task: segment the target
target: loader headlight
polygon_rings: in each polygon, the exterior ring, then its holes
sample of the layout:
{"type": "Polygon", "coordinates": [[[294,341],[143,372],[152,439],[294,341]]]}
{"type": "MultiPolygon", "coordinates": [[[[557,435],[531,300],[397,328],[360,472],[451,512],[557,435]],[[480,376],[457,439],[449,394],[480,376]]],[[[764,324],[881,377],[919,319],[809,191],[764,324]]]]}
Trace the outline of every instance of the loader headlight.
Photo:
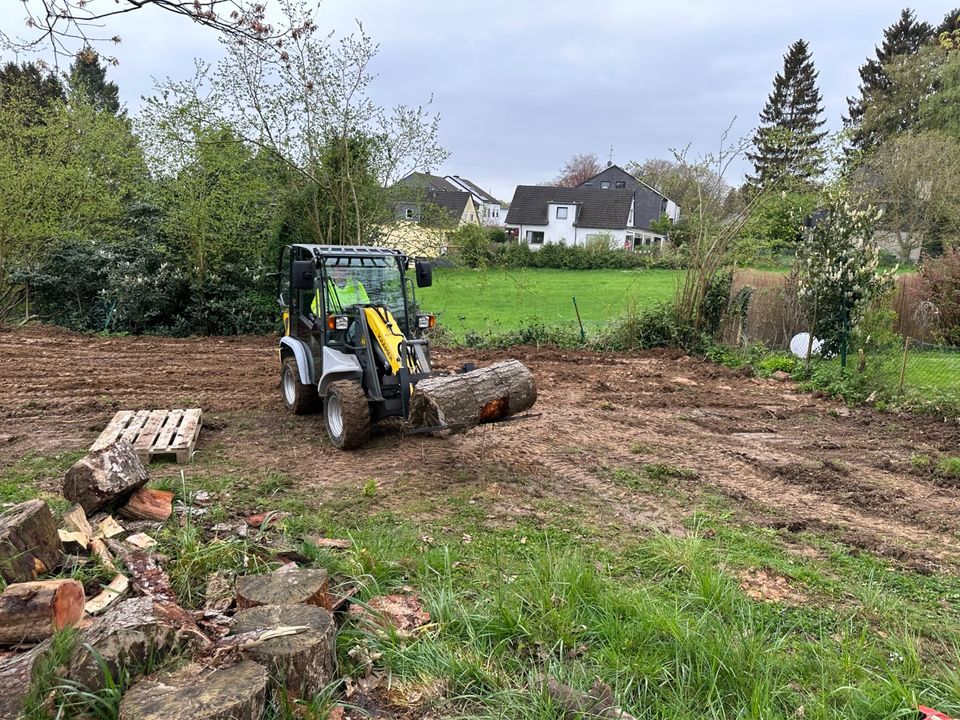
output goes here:
{"type": "Polygon", "coordinates": [[[329,330],[344,330],[348,329],[349,323],[349,317],[344,315],[332,315],[332,314],[327,317],[327,326],[329,330]]]}
{"type": "Polygon", "coordinates": [[[417,324],[418,328],[423,329],[428,329],[434,327],[436,323],[436,317],[432,314],[425,315],[417,315],[417,324]]]}

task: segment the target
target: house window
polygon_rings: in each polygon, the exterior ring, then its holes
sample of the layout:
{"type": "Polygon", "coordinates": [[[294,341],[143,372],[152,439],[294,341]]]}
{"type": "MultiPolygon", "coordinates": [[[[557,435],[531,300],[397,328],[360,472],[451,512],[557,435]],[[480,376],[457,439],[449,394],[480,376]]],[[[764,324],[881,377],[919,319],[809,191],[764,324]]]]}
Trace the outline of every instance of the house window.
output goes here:
{"type": "Polygon", "coordinates": [[[544,241],[544,231],[526,231],[526,237],[528,244],[542,244],[544,241]]]}
{"type": "Polygon", "coordinates": [[[625,189],[625,181],[616,181],[615,186],[616,189],[625,189]]]}
{"type": "Polygon", "coordinates": [[[556,219],[567,219],[568,215],[568,207],[557,207],[556,212],[556,219]]]}
{"type": "Polygon", "coordinates": [[[609,189],[610,187],[610,182],[608,181],[601,181],[601,189],[609,189]]]}
{"type": "Polygon", "coordinates": [[[413,219],[414,217],[414,210],[411,208],[407,208],[405,212],[405,215],[406,219],[413,219]]]}

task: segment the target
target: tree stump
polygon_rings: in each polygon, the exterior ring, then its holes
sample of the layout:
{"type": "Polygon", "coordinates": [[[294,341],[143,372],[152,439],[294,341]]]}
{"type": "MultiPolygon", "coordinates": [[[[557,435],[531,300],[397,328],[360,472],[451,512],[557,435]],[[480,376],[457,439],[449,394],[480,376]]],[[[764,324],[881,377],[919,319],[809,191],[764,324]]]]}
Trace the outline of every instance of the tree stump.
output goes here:
{"type": "Polygon", "coordinates": [[[129,670],[146,665],[148,659],[158,660],[171,651],[201,637],[191,615],[178,606],[159,602],[147,597],[124,600],[99,618],[83,633],[69,662],[68,677],[96,691],[104,686],[104,677],[96,656],[84,645],[89,645],[102,659],[112,676],[117,679],[121,665],[129,670]]]}
{"type": "Polygon", "coordinates": [[[208,671],[195,664],[175,672],[161,676],[154,680],[143,680],[132,686],[120,703],[119,720],[260,720],[265,710],[269,678],[266,670],[255,662],[246,660],[232,666],[208,671]]]}
{"type": "Polygon", "coordinates": [[[328,590],[328,576],[325,570],[318,569],[299,569],[290,571],[269,573],[258,575],[249,575],[238,577],[236,583],[237,608],[242,610],[263,605],[307,604],[330,610],[330,598],[328,590]]]}
{"type": "Polygon", "coordinates": [[[7,583],[17,583],[35,580],[39,575],[51,571],[62,562],[62,545],[54,519],[46,503],[38,498],[15,506],[0,515],[0,574],[7,583]]]}
{"type": "Polygon", "coordinates": [[[0,718],[19,718],[30,689],[34,668],[49,650],[51,645],[50,641],[45,641],[26,652],[8,657],[0,661],[0,718]]]}
{"type": "Polygon", "coordinates": [[[146,520],[164,522],[172,516],[172,501],[175,496],[172,492],[143,487],[138,489],[132,494],[127,502],[119,511],[120,516],[134,520],[146,520]]]}
{"type": "Polygon", "coordinates": [[[0,644],[11,645],[26,642],[39,642],[51,636],[56,631],[77,623],[83,618],[85,598],[83,585],[75,580],[46,580],[8,585],[0,597],[0,644]]]}
{"type": "Polygon", "coordinates": [[[287,689],[291,696],[306,699],[311,698],[333,679],[335,670],[335,635],[336,627],[329,612],[321,608],[308,605],[266,605],[240,611],[236,614],[231,634],[237,635],[262,629],[305,626],[310,629],[303,632],[269,639],[243,651],[245,656],[265,666],[276,684],[287,689]]]}
{"type": "Polygon", "coordinates": [[[494,422],[524,411],[533,406],[537,397],[536,385],[532,373],[518,360],[510,360],[465,373],[427,378],[419,381],[411,398],[410,423],[415,427],[438,427],[456,432],[463,431],[483,423],[494,422]]]}
{"type": "Polygon", "coordinates": [[[78,503],[88,515],[104,507],[122,501],[147,482],[148,477],[147,472],[131,444],[121,440],[98,450],[92,451],[72,466],[65,475],[63,486],[63,495],[72,502],[78,503]]]}

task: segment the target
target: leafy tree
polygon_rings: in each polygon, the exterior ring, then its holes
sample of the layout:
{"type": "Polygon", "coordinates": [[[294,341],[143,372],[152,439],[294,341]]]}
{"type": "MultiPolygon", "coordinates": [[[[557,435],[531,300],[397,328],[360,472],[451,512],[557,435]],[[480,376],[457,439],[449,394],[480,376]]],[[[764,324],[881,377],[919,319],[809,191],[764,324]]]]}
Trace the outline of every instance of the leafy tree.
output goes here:
{"type": "Polygon", "coordinates": [[[920,271],[920,287],[924,300],[931,304],[937,319],[937,333],[941,341],[960,347],[960,249],[950,249],[943,257],[925,262],[920,271]]]}
{"type": "Polygon", "coordinates": [[[560,171],[560,175],[551,183],[561,187],[576,187],[602,171],[603,167],[595,154],[575,154],[568,159],[560,171]]]}
{"type": "Polygon", "coordinates": [[[933,245],[954,245],[960,237],[960,140],[943,132],[929,131],[917,134],[907,133],[886,141],[867,157],[863,165],[852,177],[852,183],[861,199],[884,209],[879,227],[896,239],[901,260],[908,260],[915,250],[933,245]]]}
{"type": "Polygon", "coordinates": [[[804,219],[815,209],[818,201],[818,192],[785,191],[778,193],[770,193],[757,202],[742,232],[743,240],[755,243],[753,249],[757,251],[779,252],[785,249],[795,247],[801,239],[804,219]]]}
{"type": "Polygon", "coordinates": [[[55,101],[39,109],[29,89],[22,94],[13,93],[0,107],[0,319],[19,305],[25,289],[18,279],[42,255],[49,252],[65,239],[73,238],[91,242],[95,239],[108,240],[117,236],[126,204],[142,187],[145,169],[140,148],[130,145],[125,124],[119,118],[96,111],[83,96],[71,95],[68,102],[55,101]]]}
{"type": "Polygon", "coordinates": [[[816,84],[818,74],[815,68],[806,42],[801,39],[791,44],[784,58],[783,70],[775,76],[773,89],[760,116],[761,123],[753,138],[755,151],[746,155],[754,165],[755,173],[751,180],[752,184],[765,188],[808,183],[823,174],[825,162],[822,142],[826,133],[820,129],[824,124],[822,98],[816,84]]]}
{"type": "Polygon", "coordinates": [[[106,80],[106,68],[101,62],[99,56],[91,47],[87,46],[75,56],[69,70],[68,83],[71,92],[84,93],[92,107],[99,111],[107,112],[114,115],[121,115],[118,86],[114,82],[106,80]]]}
{"type": "Polygon", "coordinates": [[[449,235],[447,241],[450,251],[459,263],[469,268],[480,268],[485,266],[489,258],[489,240],[488,235],[484,228],[476,224],[465,223],[449,235]]]}
{"type": "Polygon", "coordinates": [[[682,215],[685,209],[691,210],[699,205],[702,192],[708,192],[710,196],[702,199],[712,205],[719,205],[730,190],[729,185],[718,177],[714,168],[700,164],[692,164],[676,159],[652,158],[639,163],[633,162],[626,165],[625,169],[632,174],[658,190],[678,204],[682,215]]]}
{"type": "Polygon", "coordinates": [[[880,47],[875,48],[875,58],[869,58],[859,69],[861,81],[858,90],[859,96],[848,98],[848,115],[844,120],[851,133],[850,144],[856,149],[864,151],[876,146],[884,139],[911,126],[915,116],[910,113],[890,112],[870,112],[871,108],[903,107],[902,93],[894,92],[896,84],[890,70],[905,58],[915,54],[933,39],[933,29],[927,22],[918,22],[913,11],[907,8],[902,10],[899,20],[884,30],[884,37],[880,47]]]}

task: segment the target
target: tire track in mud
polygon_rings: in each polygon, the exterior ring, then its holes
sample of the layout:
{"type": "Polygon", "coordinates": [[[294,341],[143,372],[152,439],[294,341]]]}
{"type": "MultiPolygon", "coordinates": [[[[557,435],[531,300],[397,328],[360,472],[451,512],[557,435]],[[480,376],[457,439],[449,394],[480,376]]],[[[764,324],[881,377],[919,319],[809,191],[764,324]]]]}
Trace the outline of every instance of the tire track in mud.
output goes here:
{"type": "Polygon", "coordinates": [[[449,487],[516,478],[505,492],[520,505],[540,493],[589,511],[604,523],[632,530],[653,526],[677,532],[688,506],[617,485],[611,477],[615,467],[639,469],[644,462],[669,463],[698,471],[696,485],[751,502],[743,513],[761,511],[790,525],[837,528],[865,547],[894,543],[935,562],[954,562],[960,555],[960,494],[909,473],[912,452],[946,452],[960,446],[960,427],[925,417],[912,418],[841,408],[836,403],[795,392],[789,384],[757,379],[669,351],[630,356],[539,348],[515,348],[509,351],[436,350],[438,364],[452,369],[469,360],[484,364],[513,356],[529,365],[541,391],[532,419],[482,428],[449,439],[401,437],[394,432],[377,435],[361,455],[337,453],[322,440],[322,419],[289,417],[279,408],[275,338],[269,336],[195,339],[97,337],[36,325],[13,332],[0,332],[0,466],[30,453],[86,448],[116,409],[166,407],[190,400],[226,429],[201,436],[201,451],[209,442],[234,460],[256,468],[287,472],[312,489],[345,487],[371,477],[386,484],[398,482],[441,504],[449,487]],[[631,453],[631,443],[648,445],[650,452],[631,453]]]}

